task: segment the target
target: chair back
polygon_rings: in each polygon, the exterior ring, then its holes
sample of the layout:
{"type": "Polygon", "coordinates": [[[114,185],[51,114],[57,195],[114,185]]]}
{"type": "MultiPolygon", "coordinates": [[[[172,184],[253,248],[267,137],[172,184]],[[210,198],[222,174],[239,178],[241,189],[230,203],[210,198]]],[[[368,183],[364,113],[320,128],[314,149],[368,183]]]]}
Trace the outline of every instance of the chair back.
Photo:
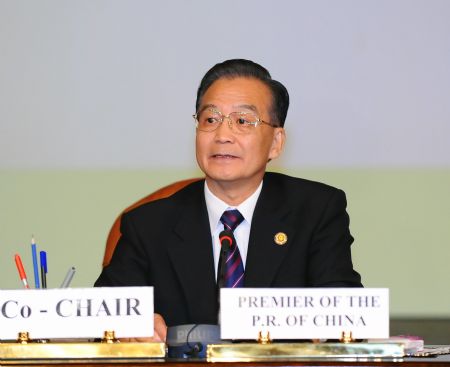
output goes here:
{"type": "Polygon", "coordinates": [[[141,199],[125,209],[116,219],[112,226],[108,235],[102,265],[104,267],[108,265],[110,261],[118,241],[121,235],[120,229],[121,223],[121,218],[122,214],[130,210],[152,201],[168,197],[175,193],[189,184],[196,181],[200,180],[202,178],[190,178],[192,179],[181,180],[161,188],[147,196],[141,199]]]}

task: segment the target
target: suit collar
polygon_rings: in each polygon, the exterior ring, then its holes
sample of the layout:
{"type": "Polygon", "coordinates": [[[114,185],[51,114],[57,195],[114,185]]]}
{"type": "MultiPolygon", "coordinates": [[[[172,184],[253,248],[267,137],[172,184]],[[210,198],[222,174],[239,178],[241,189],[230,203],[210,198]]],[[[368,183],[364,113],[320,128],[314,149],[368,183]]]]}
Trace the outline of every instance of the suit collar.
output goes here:
{"type": "MultiPolygon", "coordinates": [[[[183,290],[191,319],[204,320],[214,319],[217,315],[217,308],[210,305],[217,305],[217,294],[212,246],[212,240],[203,189],[204,181],[198,181],[177,194],[175,205],[180,208],[179,215],[174,220],[174,229],[168,242],[168,253],[183,290]],[[198,305],[195,309],[191,305],[198,305]]],[[[253,216],[247,258],[244,284],[248,287],[270,287],[289,249],[290,243],[289,239],[293,239],[296,231],[296,226],[292,219],[292,210],[287,197],[276,175],[266,173],[262,190],[257,202],[253,216]],[[283,245],[277,245],[273,237],[280,232],[285,233],[288,239],[287,243],[283,245]]]]}
{"type": "Polygon", "coordinates": [[[174,229],[168,244],[168,253],[183,290],[191,318],[198,320],[217,316],[217,309],[211,309],[211,304],[215,304],[217,299],[214,263],[212,249],[212,242],[203,190],[203,181],[199,181],[189,187],[177,196],[175,205],[180,208],[178,217],[174,219],[174,229]],[[201,305],[194,309],[191,305],[201,305]],[[205,302],[198,302],[204,298],[205,302]]]}
{"type": "Polygon", "coordinates": [[[243,216],[246,221],[250,224],[251,223],[255,207],[262,188],[262,182],[258,187],[253,194],[237,206],[231,206],[226,203],[212,193],[205,182],[204,188],[206,204],[207,208],[210,226],[211,233],[215,232],[219,225],[223,230],[223,225],[220,224],[220,219],[225,210],[230,208],[234,208],[238,209],[243,216]]]}
{"type": "Polygon", "coordinates": [[[282,262],[288,252],[290,245],[289,239],[293,239],[296,229],[292,222],[291,208],[285,191],[280,185],[276,175],[266,173],[261,194],[258,200],[253,217],[249,242],[249,247],[247,256],[245,278],[244,284],[248,287],[267,287],[271,286],[278,270],[282,264],[282,262]],[[282,245],[278,245],[275,240],[276,233],[284,233],[287,237],[288,241],[282,245]]]}

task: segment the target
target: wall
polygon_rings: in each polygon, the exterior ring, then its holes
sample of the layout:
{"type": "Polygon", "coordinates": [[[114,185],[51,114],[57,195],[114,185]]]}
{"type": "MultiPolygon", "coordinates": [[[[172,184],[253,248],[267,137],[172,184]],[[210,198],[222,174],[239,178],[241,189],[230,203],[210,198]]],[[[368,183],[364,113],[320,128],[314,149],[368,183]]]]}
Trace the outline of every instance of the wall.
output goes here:
{"type": "Polygon", "coordinates": [[[0,289],[20,286],[12,257],[19,251],[30,274],[29,239],[34,233],[39,247],[49,252],[49,286],[58,286],[70,266],[77,266],[74,286],[90,286],[99,273],[105,238],[115,216],[127,205],[166,183],[200,174],[195,168],[193,115],[197,84],[205,71],[215,63],[233,57],[251,58],[267,67],[290,90],[291,106],[286,124],[288,139],[285,153],[271,168],[332,184],[347,191],[352,232],[355,236],[354,259],[366,286],[390,287],[394,316],[450,316],[450,299],[447,290],[450,272],[447,265],[450,249],[450,103],[450,2],[444,0],[318,1],[187,1],[45,0],[37,2],[2,0],[0,10],[0,289]]]}
{"type": "MultiPolygon", "coordinates": [[[[351,231],[355,238],[353,253],[355,267],[362,275],[365,287],[390,287],[391,305],[391,314],[395,316],[450,317],[450,295],[447,291],[450,270],[448,266],[450,229],[448,222],[450,215],[450,170],[354,170],[301,170],[288,173],[329,183],[345,190],[348,198],[348,208],[351,218],[351,231]]],[[[48,287],[59,287],[69,266],[75,266],[77,270],[72,286],[90,287],[99,274],[106,236],[117,214],[125,207],[159,187],[179,179],[200,176],[199,171],[189,170],[107,171],[70,171],[4,172],[0,173],[2,209],[0,215],[1,230],[0,243],[2,255],[0,259],[0,288],[18,288],[20,284],[13,258],[16,252],[21,254],[31,282],[33,282],[30,244],[31,233],[35,235],[39,250],[47,250],[49,266],[48,287]]]]}

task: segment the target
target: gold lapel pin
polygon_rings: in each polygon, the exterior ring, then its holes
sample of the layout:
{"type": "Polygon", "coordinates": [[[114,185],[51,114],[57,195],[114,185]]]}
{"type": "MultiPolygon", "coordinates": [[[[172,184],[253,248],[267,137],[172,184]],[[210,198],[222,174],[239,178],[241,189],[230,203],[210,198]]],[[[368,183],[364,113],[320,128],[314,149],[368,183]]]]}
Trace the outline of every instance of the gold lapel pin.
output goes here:
{"type": "Polygon", "coordinates": [[[286,234],[282,232],[279,232],[274,236],[274,240],[277,245],[282,245],[286,244],[288,238],[286,234]]]}

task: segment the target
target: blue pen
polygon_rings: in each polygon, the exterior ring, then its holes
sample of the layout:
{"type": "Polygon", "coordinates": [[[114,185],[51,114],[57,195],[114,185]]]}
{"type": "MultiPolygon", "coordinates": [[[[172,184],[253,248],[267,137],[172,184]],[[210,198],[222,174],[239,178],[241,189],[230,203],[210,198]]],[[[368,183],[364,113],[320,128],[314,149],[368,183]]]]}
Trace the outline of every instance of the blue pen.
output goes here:
{"type": "Polygon", "coordinates": [[[36,245],[35,241],[34,236],[32,236],[31,243],[32,257],[34,274],[35,286],[36,289],[40,289],[39,273],[36,245]]]}
{"type": "Polygon", "coordinates": [[[47,261],[46,252],[44,251],[40,251],[40,261],[41,275],[41,279],[42,287],[43,289],[47,288],[46,276],[47,272],[47,261]]]}

